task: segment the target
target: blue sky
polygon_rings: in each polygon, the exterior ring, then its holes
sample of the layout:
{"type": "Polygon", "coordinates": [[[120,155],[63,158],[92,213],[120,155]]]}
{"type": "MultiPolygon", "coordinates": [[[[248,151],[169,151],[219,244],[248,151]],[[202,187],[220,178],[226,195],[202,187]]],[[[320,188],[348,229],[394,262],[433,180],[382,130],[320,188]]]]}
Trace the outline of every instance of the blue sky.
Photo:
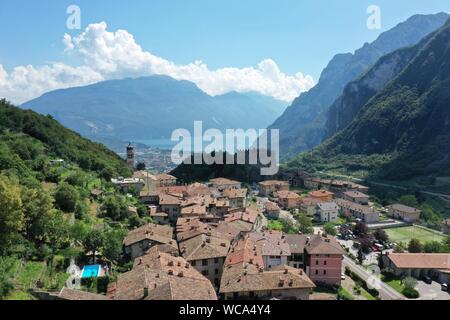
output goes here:
{"type": "Polygon", "coordinates": [[[75,36],[90,24],[106,21],[109,31],[126,30],[145,51],[181,65],[201,60],[211,69],[230,67],[242,68],[256,65],[265,59],[273,59],[281,71],[289,75],[301,72],[305,75],[311,75],[316,82],[321,71],[334,54],[352,51],[373,40],[381,33],[414,14],[425,13],[450,12],[450,0],[411,1],[403,0],[345,0],[341,1],[327,0],[239,0],[216,1],[208,0],[135,0],[131,1],[103,0],[90,1],[86,0],[1,1],[0,20],[3,26],[0,30],[0,63],[8,73],[16,66],[27,65],[40,66],[52,62],[74,63],[75,58],[64,53],[62,38],[65,33],[75,36]],[[82,30],[69,31],[66,27],[66,7],[76,3],[81,9],[81,20],[82,30]],[[367,7],[374,4],[381,8],[382,20],[382,30],[370,30],[366,27],[367,7]]]}

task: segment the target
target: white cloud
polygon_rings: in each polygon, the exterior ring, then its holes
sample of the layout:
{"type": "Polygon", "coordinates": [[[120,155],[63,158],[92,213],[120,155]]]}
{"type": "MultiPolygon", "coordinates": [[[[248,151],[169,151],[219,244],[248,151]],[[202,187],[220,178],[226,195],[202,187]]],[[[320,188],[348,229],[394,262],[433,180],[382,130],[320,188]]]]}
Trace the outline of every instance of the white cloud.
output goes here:
{"type": "Polygon", "coordinates": [[[40,67],[26,66],[16,67],[9,75],[0,64],[0,96],[5,96],[14,102],[22,102],[38,96],[43,93],[55,89],[88,84],[107,79],[144,76],[154,74],[167,75],[179,80],[185,80],[192,81],[209,94],[213,95],[222,94],[233,90],[238,92],[255,91],[286,101],[291,101],[301,93],[310,89],[314,84],[313,77],[299,73],[292,75],[283,74],[273,60],[267,59],[259,63],[256,67],[236,68],[223,68],[211,70],[201,60],[185,65],[179,65],[143,50],[136,42],[133,35],[124,30],[113,32],[108,31],[106,23],[102,22],[97,24],[91,24],[81,33],[75,37],[65,34],[63,40],[67,54],[80,57],[84,62],[82,66],[75,67],[60,63],[53,64],[40,67]]]}

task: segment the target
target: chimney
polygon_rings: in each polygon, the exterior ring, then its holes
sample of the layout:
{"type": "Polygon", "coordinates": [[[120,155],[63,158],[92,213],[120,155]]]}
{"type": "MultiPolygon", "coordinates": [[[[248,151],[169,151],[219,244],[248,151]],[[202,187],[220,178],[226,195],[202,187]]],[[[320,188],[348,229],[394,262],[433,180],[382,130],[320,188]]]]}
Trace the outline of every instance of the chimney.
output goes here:
{"type": "Polygon", "coordinates": [[[301,268],[299,271],[300,276],[301,275],[303,275],[303,270],[301,268]]]}
{"type": "Polygon", "coordinates": [[[168,270],[168,274],[171,275],[173,275],[173,270],[168,270]]]}
{"type": "Polygon", "coordinates": [[[181,270],[178,274],[178,277],[183,277],[184,275],[182,271],[181,270]]]}
{"type": "Polygon", "coordinates": [[[174,262],[173,261],[169,261],[168,264],[168,266],[173,266],[174,264],[174,262]]]}
{"type": "Polygon", "coordinates": [[[284,274],[288,274],[288,269],[286,268],[285,267],[284,274]]]}
{"type": "Polygon", "coordinates": [[[280,279],[279,283],[279,287],[283,287],[285,282],[283,279],[280,279]]]}

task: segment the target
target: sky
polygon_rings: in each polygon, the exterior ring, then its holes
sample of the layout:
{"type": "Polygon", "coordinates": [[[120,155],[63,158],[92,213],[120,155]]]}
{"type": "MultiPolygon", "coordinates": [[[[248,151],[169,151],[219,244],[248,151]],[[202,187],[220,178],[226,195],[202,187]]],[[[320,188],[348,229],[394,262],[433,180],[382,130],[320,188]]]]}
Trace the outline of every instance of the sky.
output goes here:
{"type": "Polygon", "coordinates": [[[409,0],[341,0],[225,0],[135,0],[131,1],[111,0],[42,0],[38,1],[22,0],[9,1],[1,0],[0,9],[0,44],[0,95],[14,102],[21,103],[54,89],[87,84],[108,79],[149,75],[157,73],[195,82],[200,88],[212,95],[225,93],[229,91],[256,91],[286,101],[290,101],[316,84],[321,72],[332,57],[337,53],[352,52],[414,14],[425,14],[450,11],[450,0],[413,1],[409,0]],[[371,5],[379,6],[381,14],[381,29],[368,29],[367,24],[368,17],[367,8],[371,5]],[[80,7],[80,29],[68,29],[66,23],[69,16],[67,9],[71,4],[80,7]]]}

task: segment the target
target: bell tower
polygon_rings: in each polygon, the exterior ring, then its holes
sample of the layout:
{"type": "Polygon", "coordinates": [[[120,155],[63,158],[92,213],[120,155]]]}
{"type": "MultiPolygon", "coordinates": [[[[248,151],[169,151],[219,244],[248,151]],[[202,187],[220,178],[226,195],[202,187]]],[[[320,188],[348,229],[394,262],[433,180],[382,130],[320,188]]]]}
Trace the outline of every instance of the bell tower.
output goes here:
{"type": "Polygon", "coordinates": [[[130,142],[129,145],[127,147],[127,164],[130,170],[134,171],[135,162],[134,155],[134,148],[130,142]]]}

